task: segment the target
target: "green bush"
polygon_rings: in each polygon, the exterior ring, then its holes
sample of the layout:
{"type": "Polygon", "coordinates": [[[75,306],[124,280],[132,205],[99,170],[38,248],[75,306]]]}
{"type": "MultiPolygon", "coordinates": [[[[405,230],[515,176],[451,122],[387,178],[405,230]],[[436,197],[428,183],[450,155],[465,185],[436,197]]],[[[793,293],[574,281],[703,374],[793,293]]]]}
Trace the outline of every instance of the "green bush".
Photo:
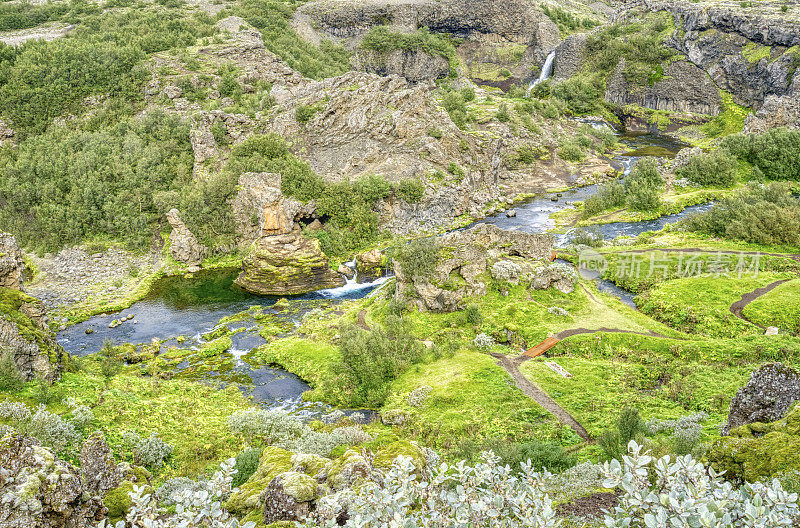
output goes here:
{"type": "Polygon", "coordinates": [[[319,105],[298,105],[295,111],[295,118],[298,123],[304,124],[311,120],[316,113],[321,109],[319,105]]]}
{"type": "Polygon", "coordinates": [[[658,171],[654,161],[650,159],[641,159],[624,180],[624,186],[626,195],[625,202],[627,208],[636,211],[650,211],[658,209],[660,205],[659,195],[664,183],[658,171]]]}
{"type": "Polygon", "coordinates": [[[376,26],[371,29],[361,42],[361,47],[383,54],[390,53],[397,50],[412,51],[421,51],[431,55],[438,55],[448,60],[452,76],[456,73],[457,61],[455,47],[447,34],[432,33],[424,28],[410,34],[390,32],[386,26],[376,26]]]}
{"type": "Polygon", "coordinates": [[[422,238],[397,246],[392,246],[389,251],[388,256],[398,262],[405,273],[411,278],[425,278],[431,276],[438,262],[441,249],[439,243],[435,239],[429,238],[422,238]]]}
{"type": "Polygon", "coordinates": [[[416,179],[404,179],[397,185],[396,192],[397,196],[410,204],[412,204],[420,202],[425,193],[425,185],[420,181],[416,179]]]}
{"type": "Polygon", "coordinates": [[[11,392],[20,390],[23,386],[24,382],[24,378],[17,366],[14,360],[14,356],[10,350],[2,349],[0,352],[0,391],[11,392]]]}
{"type": "Polygon", "coordinates": [[[696,214],[684,220],[681,224],[686,230],[705,233],[715,236],[762,244],[779,244],[800,245],[800,203],[797,198],[792,197],[789,184],[774,182],[764,186],[758,185],[716,204],[710,211],[696,214]]]}
{"type": "Polygon", "coordinates": [[[598,443],[603,451],[605,458],[609,460],[614,459],[621,460],[622,455],[627,454],[627,447],[630,441],[636,439],[645,433],[645,425],[639,414],[638,410],[633,408],[625,407],[620,412],[613,427],[604,432],[598,439],[598,443]]]}
{"type": "Polygon", "coordinates": [[[254,474],[257,469],[259,464],[259,460],[262,450],[257,448],[249,448],[236,455],[235,469],[237,470],[232,482],[232,487],[238,487],[242,485],[254,474]]]}
{"type": "Polygon", "coordinates": [[[220,96],[236,98],[241,96],[242,92],[241,85],[240,85],[234,72],[225,72],[219,80],[217,87],[220,96]]]}
{"type": "Polygon", "coordinates": [[[504,103],[500,105],[500,106],[498,111],[496,115],[497,120],[501,122],[509,122],[511,119],[511,117],[508,110],[508,106],[504,103]]]}
{"type": "Polygon", "coordinates": [[[354,326],[343,329],[340,345],[341,362],[335,369],[342,390],[339,403],[347,406],[377,408],[383,404],[387,396],[391,382],[421,359],[426,347],[412,335],[406,318],[389,315],[386,319],[385,328],[376,328],[366,331],[354,326]]]}
{"type": "Polygon", "coordinates": [[[566,161],[573,162],[579,162],[583,160],[586,156],[586,155],[582,148],[576,143],[569,142],[562,145],[558,152],[560,157],[566,161]]]}
{"type": "Polygon", "coordinates": [[[694,183],[705,186],[719,186],[728,187],[734,184],[737,176],[738,164],[735,158],[725,148],[720,148],[709,153],[705,153],[694,157],[689,160],[688,164],[676,170],[676,175],[681,178],[685,178],[694,183]]]}
{"type": "Polygon", "coordinates": [[[748,162],[761,171],[766,178],[773,180],[787,180],[800,181],[800,163],[796,160],[800,159],[800,130],[791,130],[784,128],[776,128],[760,134],[739,134],[727,137],[721,142],[721,148],[726,150],[739,159],[748,162]]]}

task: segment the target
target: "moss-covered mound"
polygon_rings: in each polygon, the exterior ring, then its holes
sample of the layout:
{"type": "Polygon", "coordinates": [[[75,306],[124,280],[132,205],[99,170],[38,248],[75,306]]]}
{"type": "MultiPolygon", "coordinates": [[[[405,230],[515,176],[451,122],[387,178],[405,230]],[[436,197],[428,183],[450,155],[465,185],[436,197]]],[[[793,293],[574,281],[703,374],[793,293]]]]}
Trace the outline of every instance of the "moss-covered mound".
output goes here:
{"type": "Polygon", "coordinates": [[[708,455],[709,461],[718,470],[726,470],[728,478],[737,478],[753,482],[765,477],[771,477],[782,471],[791,470],[800,470],[800,459],[797,455],[800,450],[800,406],[795,406],[783,419],[768,424],[757,422],[741,426],[730,431],[730,435],[714,442],[708,455]]]}

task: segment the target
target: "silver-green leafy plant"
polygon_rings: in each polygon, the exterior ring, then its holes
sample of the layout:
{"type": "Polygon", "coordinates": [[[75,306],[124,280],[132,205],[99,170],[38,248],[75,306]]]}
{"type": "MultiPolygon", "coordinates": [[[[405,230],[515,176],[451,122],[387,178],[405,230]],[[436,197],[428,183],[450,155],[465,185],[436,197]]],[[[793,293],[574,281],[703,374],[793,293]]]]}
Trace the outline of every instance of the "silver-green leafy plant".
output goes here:
{"type": "Polygon", "coordinates": [[[237,490],[230,487],[235,472],[235,459],[231,458],[222,463],[220,468],[206,484],[197,488],[188,486],[172,495],[174,505],[174,514],[157,509],[157,504],[148,488],[136,486],[130,494],[132,505],[125,519],[113,524],[104,520],[96,528],[255,528],[254,522],[241,523],[224,509],[222,502],[237,490]]]}
{"type": "Polygon", "coordinates": [[[723,479],[711,467],[707,468],[689,455],[675,457],[665,456],[655,461],[635,440],[628,444],[629,455],[621,461],[613,460],[603,465],[604,487],[622,489],[619,505],[605,517],[605,525],[609,528],[725,528],[732,527],[765,528],[796,526],[800,518],[797,494],[786,492],[776,478],[770,484],[758,483],[747,483],[738,488],[723,479]]]}

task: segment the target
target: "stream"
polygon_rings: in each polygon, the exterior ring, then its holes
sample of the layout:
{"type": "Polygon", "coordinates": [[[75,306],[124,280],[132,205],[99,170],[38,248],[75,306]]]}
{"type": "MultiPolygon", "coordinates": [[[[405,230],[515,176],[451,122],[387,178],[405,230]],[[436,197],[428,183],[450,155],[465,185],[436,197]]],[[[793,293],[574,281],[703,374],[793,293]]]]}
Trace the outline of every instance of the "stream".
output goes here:
{"type": "MultiPolygon", "coordinates": [[[[98,352],[107,339],[116,345],[127,343],[138,345],[151,343],[155,339],[164,341],[161,347],[162,353],[172,347],[187,350],[198,350],[205,341],[201,335],[221,326],[218,321],[247,311],[266,314],[283,326],[288,334],[297,326],[304,314],[322,305],[329,305],[343,300],[363,298],[388,281],[387,276],[370,283],[358,283],[355,277],[339,288],[324,290],[291,298],[288,308],[273,308],[279,298],[249,294],[233,284],[239,270],[217,270],[196,273],[193,277],[173,276],[157,280],[146,297],[128,308],[112,315],[98,315],[58,333],[57,340],[71,355],[82,356],[98,352]],[[115,320],[125,320],[113,329],[108,325],[115,320]]],[[[251,316],[243,316],[225,324],[232,332],[232,347],[222,356],[233,361],[233,370],[226,372],[210,371],[202,377],[207,380],[234,382],[257,403],[270,408],[281,408],[300,416],[317,417],[330,411],[330,407],[322,404],[303,402],[302,395],[310,386],[297,376],[282,369],[267,366],[255,368],[242,358],[254,349],[268,342],[259,333],[260,327],[251,316]]],[[[190,366],[187,359],[177,366],[180,372],[190,366]]]]}
{"type": "MultiPolygon", "coordinates": [[[[359,283],[355,277],[342,287],[294,297],[276,307],[278,298],[252,295],[233,285],[239,270],[212,270],[198,273],[190,277],[177,276],[158,279],[145,298],[119,313],[98,315],[58,333],[57,340],[70,355],[83,356],[98,352],[107,339],[116,345],[127,343],[141,345],[161,341],[161,352],[171,351],[183,359],[177,366],[178,372],[188,372],[199,363],[192,361],[192,354],[205,343],[204,334],[221,326],[220,320],[248,311],[246,316],[233,318],[226,324],[231,331],[232,347],[221,356],[223,363],[208,367],[193,379],[235,383],[256,402],[267,408],[281,408],[299,416],[316,417],[331,411],[329,406],[304,402],[301,395],[310,387],[297,376],[282,369],[267,366],[253,367],[245,360],[248,353],[267,342],[259,333],[258,317],[266,317],[280,326],[284,336],[292,333],[304,315],[319,306],[334,304],[342,300],[364,298],[389,280],[386,276],[370,283],[359,283]]],[[[570,207],[572,202],[584,200],[597,192],[599,184],[535,197],[516,207],[517,217],[509,218],[502,213],[475,222],[493,224],[504,229],[540,233],[556,228],[549,215],[570,207]]],[[[647,134],[619,135],[626,151],[615,156],[614,160],[626,175],[638,160],[645,156],[673,157],[684,144],[666,136],[647,134]]],[[[599,231],[607,240],[624,234],[632,237],[649,230],[657,230],[690,214],[711,207],[707,204],[690,207],[678,214],[641,222],[617,222],[598,226],[599,231]]],[[[624,303],[634,307],[633,295],[602,279],[596,279],[599,288],[619,297],[624,303]]],[[[590,127],[609,127],[604,122],[583,120],[590,127]]],[[[558,236],[557,245],[562,246],[569,242],[569,234],[558,236]]]]}

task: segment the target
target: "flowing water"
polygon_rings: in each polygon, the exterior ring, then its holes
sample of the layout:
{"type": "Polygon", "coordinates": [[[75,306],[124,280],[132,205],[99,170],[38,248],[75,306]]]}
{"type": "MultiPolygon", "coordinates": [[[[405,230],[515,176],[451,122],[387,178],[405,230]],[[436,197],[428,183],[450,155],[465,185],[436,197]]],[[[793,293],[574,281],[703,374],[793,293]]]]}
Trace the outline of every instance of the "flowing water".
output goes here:
{"type": "MultiPolygon", "coordinates": [[[[358,283],[356,278],[347,281],[345,286],[290,298],[289,307],[274,307],[279,298],[249,294],[234,285],[238,270],[202,271],[189,278],[179,276],[163,278],[155,282],[147,297],[119,313],[96,316],[56,334],[58,341],[69,354],[82,356],[98,352],[107,339],[116,344],[146,344],[155,339],[162,341],[162,352],[171,347],[188,350],[198,350],[205,341],[201,335],[219,327],[218,321],[245,312],[265,314],[290,333],[304,315],[316,307],[349,299],[363,298],[388,281],[386,276],[369,283],[358,283]],[[125,319],[123,323],[113,328],[108,327],[112,321],[125,319]]],[[[309,385],[295,375],[279,368],[251,366],[244,356],[267,342],[259,333],[260,328],[253,317],[241,316],[225,325],[232,331],[232,346],[222,357],[234,366],[226,372],[213,371],[203,374],[202,379],[236,383],[257,402],[269,408],[283,408],[300,415],[317,416],[330,410],[327,406],[302,402],[302,394],[309,389],[309,385]]],[[[191,362],[187,359],[178,365],[178,371],[187,371],[191,362]]]]}
{"type": "MultiPolygon", "coordinates": [[[[69,354],[80,356],[98,352],[107,339],[115,344],[130,343],[137,345],[161,341],[162,352],[172,347],[185,350],[187,358],[178,365],[179,371],[192,372],[191,354],[205,343],[203,334],[217,328],[221,320],[245,312],[269,318],[290,334],[305,314],[322,304],[330,304],[346,299],[360,299],[374,292],[390,279],[383,277],[369,283],[359,283],[355,276],[345,286],[290,298],[289,307],[275,305],[279,298],[252,295],[234,286],[235,270],[197,272],[193,277],[169,277],[158,280],[145,299],[118,313],[93,317],[57,334],[58,341],[69,354]],[[109,326],[112,321],[124,321],[120,324],[109,326]]],[[[265,407],[282,408],[301,415],[316,416],[329,410],[326,405],[302,403],[302,394],[310,387],[297,376],[278,368],[250,366],[245,355],[267,342],[259,333],[260,328],[253,316],[239,316],[227,323],[233,345],[223,356],[230,368],[204,372],[198,379],[235,383],[265,407]]],[[[571,202],[584,200],[598,192],[599,184],[536,197],[516,208],[517,216],[509,219],[503,213],[477,222],[494,224],[504,229],[540,233],[552,230],[555,226],[550,214],[572,206],[571,202]]],[[[639,158],[646,156],[672,156],[685,145],[665,136],[645,134],[619,136],[627,150],[613,159],[626,175],[639,158]]],[[[634,236],[648,230],[656,230],[689,214],[706,209],[708,205],[689,207],[681,213],[643,222],[618,222],[599,226],[598,231],[607,239],[621,235],[634,236]]],[[[623,302],[634,307],[633,295],[599,278],[598,288],[618,296],[623,302]]],[[[546,79],[552,72],[553,53],[544,65],[540,79],[546,79]]],[[[582,120],[585,124],[598,128],[610,128],[605,122],[582,120]]],[[[567,244],[570,235],[560,235],[558,244],[567,244]]]]}

